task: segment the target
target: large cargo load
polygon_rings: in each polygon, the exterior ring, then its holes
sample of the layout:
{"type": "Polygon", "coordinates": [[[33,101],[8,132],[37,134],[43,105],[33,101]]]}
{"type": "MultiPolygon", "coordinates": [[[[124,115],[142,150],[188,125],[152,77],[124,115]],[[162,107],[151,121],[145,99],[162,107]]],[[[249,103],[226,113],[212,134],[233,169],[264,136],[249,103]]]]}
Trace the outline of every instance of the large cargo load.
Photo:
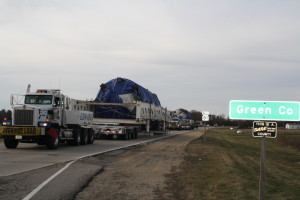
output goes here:
{"type": "Polygon", "coordinates": [[[94,116],[94,129],[97,137],[100,135],[120,137],[125,139],[136,138],[138,136],[137,132],[144,131],[148,132],[151,131],[165,132],[166,124],[170,119],[170,114],[167,109],[162,107],[156,94],[153,93],[131,80],[123,78],[117,78],[111,80],[104,84],[100,84],[100,89],[94,102],[88,102],[93,106],[94,116]]]}
{"type": "MultiPolygon", "coordinates": [[[[105,103],[122,103],[127,104],[139,102],[149,103],[155,106],[161,106],[157,95],[151,92],[140,85],[128,79],[122,78],[117,78],[111,80],[104,84],[101,84],[100,89],[95,100],[96,102],[105,103]]],[[[136,107],[131,105],[124,106],[114,105],[96,105],[94,108],[94,117],[97,118],[123,119],[136,119],[136,107]]]]}

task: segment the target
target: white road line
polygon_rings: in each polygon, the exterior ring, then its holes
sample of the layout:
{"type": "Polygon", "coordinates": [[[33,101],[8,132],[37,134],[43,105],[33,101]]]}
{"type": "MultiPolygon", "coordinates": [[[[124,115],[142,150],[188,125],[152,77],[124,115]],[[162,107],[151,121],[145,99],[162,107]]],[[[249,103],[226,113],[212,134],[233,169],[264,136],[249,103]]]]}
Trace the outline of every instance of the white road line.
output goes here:
{"type": "Polygon", "coordinates": [[[46,185],[52,180],[65,170],[72,164],[78,160],[80,160],[89,157],[101,154],[106,153],[117,150],[130,147],[135,146],[142,144],[153,142],[159,140],[160,140],[182,134],[187,132],[182,132],[184,133],[173,134],[175,135],[169,135],[167,136],[154,139],[141,142],[129,145],[116,148],[103,151],[96,153],[91,154],[80,157],[73,160],[68,163],[61,169],[46,180],[42,183],[30,193],[24,198],[22,199],[25,200],[29,200],[36,194],[46,185]]]}
{"type": "Polygon", "coordinates": [[[49,178],[41,184],[36,188],[29,194],[24,198],[22,199],[24,200],[28,200],[30,199],[38,192],[47,184],[53,179],[61,173],[66,169],[73,163],[77,160],[73,160],[75,161],[72,161],[68,163],[67,164],[67,165],[54,174],[49,178]]]}

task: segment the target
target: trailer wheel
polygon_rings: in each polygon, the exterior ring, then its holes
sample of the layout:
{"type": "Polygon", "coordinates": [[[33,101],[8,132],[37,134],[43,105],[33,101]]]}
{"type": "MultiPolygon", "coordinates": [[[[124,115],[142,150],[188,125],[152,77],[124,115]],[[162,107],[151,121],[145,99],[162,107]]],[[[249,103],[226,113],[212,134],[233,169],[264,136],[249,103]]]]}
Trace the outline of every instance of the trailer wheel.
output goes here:
{"type": "Polygon", "coordinates": [[[88,142],[88,129],[84,128],[82,129],[81,130],[81,143],[82,145],[86,145],[88,142]]]}
{"type": "Polygon", "coordinates": [[[130,140],[131,138],[131,133],[126,133],[125,138],[125,140],[130,140]]]}
{"type": "Polygon", "coordinates": [[[88,144],[93,144],[95,139],[94,134],[93,128],[92,130],[91,128],[88,132],[88,144]]]}
{"type": "Polygon", "coordinates": [[[6,148],[11,149],[15,149],[18,145],[19,141],[15,139],[12,137],[8,136],[4,136],[4,143],[6,147],[6,148]]]}
{"type": "Polygon", "coordinates": [[[46,138],[46,145],[48,149],[57,149],[59,142],[58,136],[57,138],[54,138],[49,135],[47,135],[46,138]]]}
{"type": "Polygon", "coordinates": [[[81,141],[81,138],[80,129],[74,129],[73,132],[73,137],[74,137],[73,141],[73,145],[76,146],[80,145],[81,141]]]}

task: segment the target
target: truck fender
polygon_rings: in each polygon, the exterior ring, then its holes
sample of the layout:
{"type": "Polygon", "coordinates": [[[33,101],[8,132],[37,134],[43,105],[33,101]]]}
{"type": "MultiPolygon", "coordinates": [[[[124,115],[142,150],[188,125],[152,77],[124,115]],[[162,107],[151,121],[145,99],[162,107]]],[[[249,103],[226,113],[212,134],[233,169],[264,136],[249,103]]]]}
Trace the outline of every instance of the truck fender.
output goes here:
{"type": "Polygon", "coordinates": [[[46,134],[50,136],[54,139],[58,138],[58,134],[56,130],[52,127],[51,128],[47,130],[46,134]]]}

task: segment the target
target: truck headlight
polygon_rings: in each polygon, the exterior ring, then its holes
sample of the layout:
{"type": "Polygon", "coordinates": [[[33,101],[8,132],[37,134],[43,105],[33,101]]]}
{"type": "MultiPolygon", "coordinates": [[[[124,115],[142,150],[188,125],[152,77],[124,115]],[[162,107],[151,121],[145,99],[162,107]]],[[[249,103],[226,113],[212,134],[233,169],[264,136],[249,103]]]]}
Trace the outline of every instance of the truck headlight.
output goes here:
{"type": "Polygon", "coordinates": [[[38,122],[38,127],[43,127],[47,128],[51,127],[51,123],[47,122],[38,122]]]}
{"type": "Polygon", "coordinates": [[[12,121],[6,120],[8,121],[3,121],[2,124],[4,126],[11,126],[12,125],[12,121]]]}

